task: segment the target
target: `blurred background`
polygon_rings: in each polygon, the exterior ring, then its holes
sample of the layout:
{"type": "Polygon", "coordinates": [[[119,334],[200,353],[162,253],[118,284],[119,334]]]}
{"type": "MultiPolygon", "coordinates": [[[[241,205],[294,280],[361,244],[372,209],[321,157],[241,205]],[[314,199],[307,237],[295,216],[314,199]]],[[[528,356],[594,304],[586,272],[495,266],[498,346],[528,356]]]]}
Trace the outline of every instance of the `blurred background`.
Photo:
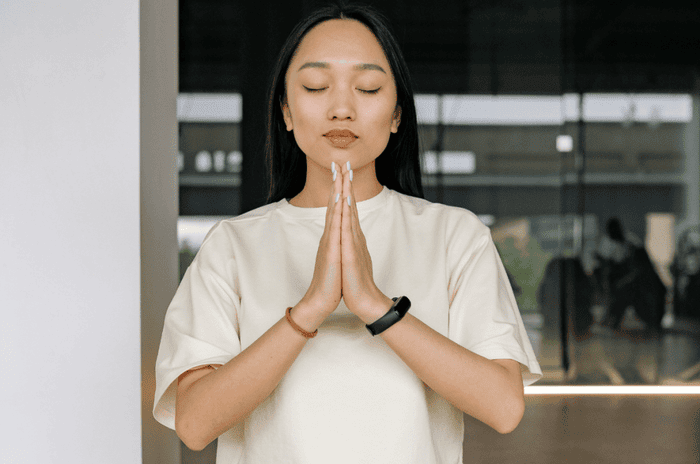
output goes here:
{"type": "MultiPolygon", "coordinates": [[[[698,294],[700,263],[700,161],[698,100],[700,75],[695,49],[700,45],[699,12],[695,6],[677,7],[626,2],[610,6],[605,2],[499,0],[458,2],[372,1],[390,19],[412,73],[421,135],[425,199],[472,210],[489,226],[510,276],[519,306],[546,375],[541,384],[597,385],[694,383],[700,373],[697,324],[700,313],[698,294]],[[605,231],[614,224],[620,232],[613,238],[605,231]]],[[[297,20],[320,3],[305,1],[270,2],[265,11],[241,1],[180,0],[180,93],[178,99],[179,238],[181,275],[210,227],[219,219],[234,216],[264,204],[265,182],[261,153],[266,81],[280,45],[297,20]]]]}
{"type": "MultiPolygon", "coordinates": [[[[413,78],[421,137],[423,186],[427,200],[470,209],[490,228],[510,277],[523,319],[546,377],[537,385],[700,385],[700,67],[696,53],[700,46],[700,9],[693,4],[551,0],[386,1],[371,2],[390,19],[413,78]]],[[[243,1],[179,0],[179,236],[181,276],[193,258],[206,232],[217,221],[264,205],[263,112],[268,76],[279,48],[294,24],[321,2],[301,1],[267,2],[264,8],[243,1]]]]}

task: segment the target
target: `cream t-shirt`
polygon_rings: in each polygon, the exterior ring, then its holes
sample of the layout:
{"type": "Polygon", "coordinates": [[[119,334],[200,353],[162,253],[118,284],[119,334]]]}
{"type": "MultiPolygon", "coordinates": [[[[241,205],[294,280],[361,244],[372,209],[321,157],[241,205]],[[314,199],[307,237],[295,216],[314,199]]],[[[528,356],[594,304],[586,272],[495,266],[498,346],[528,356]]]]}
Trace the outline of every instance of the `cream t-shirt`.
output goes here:
{"type": "MultiPolygon", "coordinates": [[[[309,341],[273,393],[244,420],[218,438],[217,464],[359,464],[462,464],[463,414],[423,383],[379,336],[372,337],[361,320],[348,310],[343,300],[319,328],[317,336],[309,341]]],[[[216,224],[209,233],[183,279],[167,311],[156,366],[155,419],[174,430],[177,376],[197,365],[228,362],[282,318],[287,307],[295,305],[305,295],[312,278],[320,238],[324,229],[326,208],[300,208],[282,200],[216,224]]],[[[487,227],[470,211],[408,196],[385,187],[377,196],[357,204],[360,222],[372,260],[375,284],[387,297],[407,296],[411,302],[410,313],[438,332],[471,351],[489,359],[507,358],[519,361],[525,386],[541,378],[541,371],[525,331],[508,279],[487,227]]]]}

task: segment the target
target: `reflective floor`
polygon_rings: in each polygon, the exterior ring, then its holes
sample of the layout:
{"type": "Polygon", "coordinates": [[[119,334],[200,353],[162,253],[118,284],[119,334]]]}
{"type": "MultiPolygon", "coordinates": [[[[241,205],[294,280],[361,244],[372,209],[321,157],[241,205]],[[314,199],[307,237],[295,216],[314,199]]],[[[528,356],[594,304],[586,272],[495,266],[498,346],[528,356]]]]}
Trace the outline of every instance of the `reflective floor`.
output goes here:
{"type": "MultiPolygon", "coordinates": [[[[520,425],[510,434],[502,435],[477,420],[465,415],[464,463],[471,464],[690,464],[700,464],[700,395],[685,396],[526,396],[526,410],[520,425]]],[[[182,445],[182,464],[215,463],[216,445],[215,441],[202,452],[193,452],[182,445]]]]}
{"type": "Polygon", "coordinates": [[[526,396],[526,412],[518,428],[510,434],[501,435],[469,416],[465,416],[464,464],[486,464],[533,463],[542,464],[687,464],[700,463],[699,439],[700,435],[700,395],[687,396],[526,396]]]}
{"type": "Polygon", "coordinates": [[[523,318],[532,344],[545,376],[537,385],[700,385],[700,323],[696,320],[667,318],[662,334],[649,334],[630,308],[625,315],[621,330],[614,330],[601,324],[602,308],[595,308],[596,319],[587,338],[579,341],[572,339],[568,345],[570,366],[566,373],[562,367],[562,347],[559,332],[542,326],[542,319],[536,314],[524,314],[523,318]]]}

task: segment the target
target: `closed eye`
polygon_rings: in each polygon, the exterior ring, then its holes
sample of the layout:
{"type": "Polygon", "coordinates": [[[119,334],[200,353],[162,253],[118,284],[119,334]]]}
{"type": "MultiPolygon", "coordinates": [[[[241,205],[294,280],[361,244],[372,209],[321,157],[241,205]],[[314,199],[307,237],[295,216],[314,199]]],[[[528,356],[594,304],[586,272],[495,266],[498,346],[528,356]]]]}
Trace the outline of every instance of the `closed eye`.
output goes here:
{"type": "Polygon", "coordinates": [[[321,92],[321,91],[326,89],[324,88],[313,89],[315,88],[309,88],[305,86],[302,86],[309,92],[315,93],[317,92],[321,92]]]}
{"type": "MultiPolygon", "coordinates": [[[[325,87],[323,88],[311,88],[304,86],[303,86],[305,90],[311,93],[317,93],[322,91],[326,89],[325,87]]],[[[367,94],[376,94],[381,88],[380,86],[379,88],[371,90],[357,89],[358,90],[362,93],[367,94]]]]}

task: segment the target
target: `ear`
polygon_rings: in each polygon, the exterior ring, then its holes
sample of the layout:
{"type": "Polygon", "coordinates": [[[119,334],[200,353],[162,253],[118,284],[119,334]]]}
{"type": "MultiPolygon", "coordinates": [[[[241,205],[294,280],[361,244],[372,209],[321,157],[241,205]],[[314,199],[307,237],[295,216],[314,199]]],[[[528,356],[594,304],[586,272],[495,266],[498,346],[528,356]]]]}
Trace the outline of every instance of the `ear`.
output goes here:
{"type": "Polygon", "coordinates": [[[391,132],[393,133],[397,133],[401,120],[401,107],[397,105],[393,115],[391,127],[391,132]]]}
{"type": "Polygon", "coordinates": [[[283,118],[286,126],[287,131],[291,131],[293,128],[291,114],[285,97],[284,100],[280,102],[281,110],[283,114],[283,118]]]}

